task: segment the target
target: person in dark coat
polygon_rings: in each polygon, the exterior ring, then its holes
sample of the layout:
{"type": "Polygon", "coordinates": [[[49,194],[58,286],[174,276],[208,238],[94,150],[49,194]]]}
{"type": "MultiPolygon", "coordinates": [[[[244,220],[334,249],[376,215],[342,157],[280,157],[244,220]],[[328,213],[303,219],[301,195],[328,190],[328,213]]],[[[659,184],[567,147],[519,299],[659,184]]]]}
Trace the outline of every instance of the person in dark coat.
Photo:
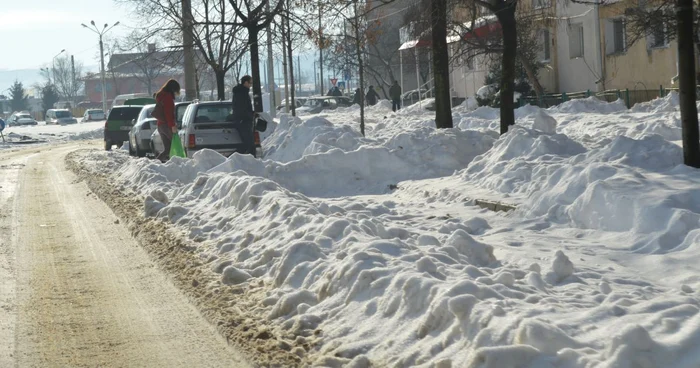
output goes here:
{"type": "Polygon", "coordinates": [[[401,98],[402,92],[401,87],[396,80],[395,80],[389,91],[390,96],[392,100],[392,109],[394,112],[400,109],[401,107],[401,98]]]}
{"type": "Polygon", "coordinates": [[[342,92],[340,90],[336,85],[331,91],[331,96],[338,97],[342,96],[342,92]]]}
{"type": "Polygon", "coordinates": [[[355,91],[355,93],[353,99],[353,104],[356,104],[361,105],[362,103],[361,96],[362,98],[362,93],[359,87],[355,91]]]}
{"type": "Polygon", "coordinates": [[[369,86],[368,92],[367,93],[365,97],[366,100],[368,105],[373,105],[377,104],[379,97],[373,86],[369,86]]]}
{"type": "Polygon", "coordinates": [[[252,77],[248,75],[241,77],[240,83],[232,89],[232,115],[244,147],[239,153],[244,154],[251,154],[255,157],[256,154],[254,132],[254,122],[257,114],[253,111],[253,107],[250,95],[250,88],[252,84],[252,77]]]}
{"type": "Polygon", "coordinates": [[[177,130],[175,110],[175,99],[180,93],[180,85],[176,80],[171,79],[167,81],[155,95],[156,103],[156,107],[161,113],[157,119],[157,129],[161,137],[164,146],[164,150],[156,158],[163,162],[169,161],[170,149],[174,135],[178,139],[177,134],[177,130]]]}

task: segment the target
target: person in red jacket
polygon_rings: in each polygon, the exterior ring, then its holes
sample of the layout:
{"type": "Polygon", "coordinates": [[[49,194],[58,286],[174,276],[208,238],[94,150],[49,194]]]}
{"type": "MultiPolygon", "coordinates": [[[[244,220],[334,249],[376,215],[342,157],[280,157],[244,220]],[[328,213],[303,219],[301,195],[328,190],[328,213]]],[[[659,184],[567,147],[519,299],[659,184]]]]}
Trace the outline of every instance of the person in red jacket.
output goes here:
{"type": "Polygon", "coordinates": [[[177,134],[176,118],[175,113],[175,99],[180,93],[180,85],[175,79],[171,79],[166,82],[156,94],[156,109],[162,110],[162,118],[157,116],[157,128],[163,142],[164,150],[156,157],[163,162],[168,161],[173,136],[177,134]]]}

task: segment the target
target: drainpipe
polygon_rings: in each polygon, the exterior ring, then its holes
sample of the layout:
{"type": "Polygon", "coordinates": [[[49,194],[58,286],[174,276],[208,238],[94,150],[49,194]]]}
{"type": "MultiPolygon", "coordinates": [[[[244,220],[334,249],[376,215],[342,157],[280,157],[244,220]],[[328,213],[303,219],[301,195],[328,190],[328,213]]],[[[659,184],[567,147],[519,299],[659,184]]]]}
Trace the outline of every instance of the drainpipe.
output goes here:
{"type": "Polygon", "coordinates": [[[596,37],[598,40],[598,45],[597,49],[601,75],[600,75],[598,91],[600,92],[606,90],[605,85],[606,76],[605,69],[605,62],[602,49],[603,47],[603,41],[601,32],[600,11],[600,5],[597,3],[595,3],[595,21],[596,37]]]}
{"type": "Polygon", "coordinates": [[[672,84],[676,84],[679,78],[679,64],[678,62],[679,58],[679,54],[677,46],[676,48],[676,75],[672,78],[671,83],[672,84]]]}

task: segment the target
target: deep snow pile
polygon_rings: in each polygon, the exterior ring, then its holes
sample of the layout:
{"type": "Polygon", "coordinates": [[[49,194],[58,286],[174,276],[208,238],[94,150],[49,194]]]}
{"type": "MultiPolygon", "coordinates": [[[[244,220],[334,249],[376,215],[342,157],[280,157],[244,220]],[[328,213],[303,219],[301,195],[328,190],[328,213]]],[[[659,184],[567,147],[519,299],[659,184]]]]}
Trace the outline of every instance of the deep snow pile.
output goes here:
{"type": "Polygon", "coordinates": [[[192,160],[174,159],[165,165],[144,159],[128,160],[124,153],[94,153],[84,161],[113,175],[114,180],[144,197],[144,214],[166,220],[187,231],[197,251],[224,283],[237,284],[264,281],[268,289],[259,311],[276,323],[280,337],[310,344],[314,366],[523,368],[528,367],[700,367],[700,319],[698,234],[700,207],[699,174],[681,164],[680,148],[664,136],[647,131],[654,122],[672,125],[676,111],[634,112],[585,100],[555,109],[522,108],[517,111],[518,125],[498,138],[498,114],[492,109],[455,109],[455,129],[438,131],[430,126],[430,114],[403,110],[397,113],[370,112],[367,138],[360,136],[353,110],[299,120],[284,118],[264,143],[267,160],[237,155],[227,159],[211,151],[199,151],[192,160]],[[520,201],[519,210],[507,215],[488,212],[460,200],[479,188],[520,201]]]}

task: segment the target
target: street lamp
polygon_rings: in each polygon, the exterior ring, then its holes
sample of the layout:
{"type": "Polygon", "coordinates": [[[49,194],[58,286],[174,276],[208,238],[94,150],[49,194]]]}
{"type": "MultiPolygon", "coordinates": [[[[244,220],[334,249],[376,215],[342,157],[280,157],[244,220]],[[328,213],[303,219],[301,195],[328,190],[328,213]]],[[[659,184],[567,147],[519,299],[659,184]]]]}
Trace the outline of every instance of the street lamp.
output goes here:
{"type": "Polygon", "coordinates": [[[103,111],[106,113],[107,112],[106,99],[106,90],[105,73],[104,60],[103,39],[103,35],[113,28],[117,26],[120,22],[118,21],[110,27],[108,24],[104,24],[102,31],[98,28],[93,19],[91,22],[92,28],[83,23],[82,26],[98,34],[99,38],[101,69],[102,98],[103,111]]]}
{"type": "MultiPolygon", "coordinates": [[[[54,84],[55,82],[55,58],[56,58],[64,52],[65,52],[65,49],[62,49],[59,53],[54,56],[52,60],[52,72],[54,76],[54,84]]],[[[51,78],[49,78],[49,82],[51,83],[51,78]]]]}

